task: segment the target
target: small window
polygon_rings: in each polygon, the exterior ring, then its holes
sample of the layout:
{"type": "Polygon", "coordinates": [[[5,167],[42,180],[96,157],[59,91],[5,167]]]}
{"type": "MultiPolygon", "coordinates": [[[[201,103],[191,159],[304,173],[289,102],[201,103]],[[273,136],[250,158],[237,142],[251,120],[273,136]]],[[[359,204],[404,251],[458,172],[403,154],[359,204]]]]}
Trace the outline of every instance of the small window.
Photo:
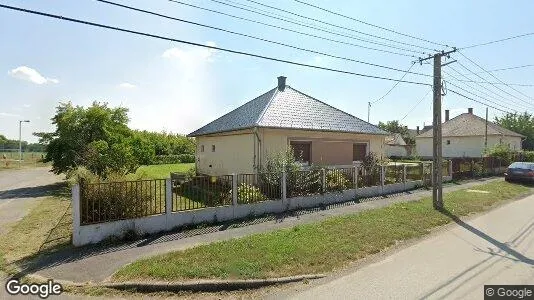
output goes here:
{"type": "Polygon", "coordinates": [[[448,145],[452,144],[451,143],[450,140],[447,140],[446,143],[448,145]]]}
{"type": "Polygon", "coordinates": [[[362,161],[364,160],[366,155],[367,155],[367,144],[360,143],[356,143],[354,144],[353,145],[353,161],[362,161]]]}
{"type": "Polygon", "coordinates": [[[215,152],[215,145],[212,145],[212,152],[215,152]]]}
{"type": "Polygon", "coordinates": [[[299,162],[308,164],[310,163],[311,155],[311,142],[307,142],[291,141],[290,146],[293,150],[295,160],[299,162]]]}
{"type": "Polygon", "coordinates": [[[204,152],[204,145],[201,145],[201,150],[199,151],[204,152]]]}

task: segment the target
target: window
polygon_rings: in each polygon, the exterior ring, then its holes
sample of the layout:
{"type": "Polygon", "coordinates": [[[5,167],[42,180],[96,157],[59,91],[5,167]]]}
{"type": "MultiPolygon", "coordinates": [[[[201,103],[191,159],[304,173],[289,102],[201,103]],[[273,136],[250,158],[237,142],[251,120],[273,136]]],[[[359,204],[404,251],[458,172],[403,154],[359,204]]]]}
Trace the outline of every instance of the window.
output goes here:
{"type": "Polygon", "coordinates": [[[447,145],[450,145],[451,143],[450,139],[449,141],[448,139],[446,142],[447,145]]]}
{"type": "Polygon", "coordinates": [[[365,157],[367,154],[367,144],[359,143],[357,144],[353,144],[353,161],[363,161],[365,157]]]}
{"type": "Polygon", "coordinates": [[[204,145],[201,145],[201,147],[200,151],[203,152],[204,152],[204,145]]]}
{"type": "Polygon", "coordinates": [[[303,163],[307,163],[309,164],[311,160],[311,142],[303,142],[291,141],[289,146],[293,149],[295,160],[303,163]]]}
{"type": "Polygon", "coordinates": [[[212,152],[215,152],[215,145],[212,145],[212,152]]]}

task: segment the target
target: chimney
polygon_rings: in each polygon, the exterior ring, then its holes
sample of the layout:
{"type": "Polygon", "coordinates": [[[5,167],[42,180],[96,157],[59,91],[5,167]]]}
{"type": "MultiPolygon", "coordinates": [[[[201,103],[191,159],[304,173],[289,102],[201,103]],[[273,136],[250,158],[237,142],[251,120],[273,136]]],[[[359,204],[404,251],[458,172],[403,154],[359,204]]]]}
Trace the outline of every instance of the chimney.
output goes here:
{"type": "Polygon", "coordinates": [[[473,108],[468,108],[468,112],[469,114],[473,114],[473,108]]]}
{"type": "Polygon", "coordinates": [[[445,122],[449,121],[449,110],[445,110],[445,122]]]}
{"type": "Polygon", "coordinates": [[[420,132],[420,128],[418,125],[416,131],[418,136],[420,132]]]}
{"type": "Polygon", "coordinates": [[[286,77],[284,76],[279,76],[278,79],[278,90],[280,91],[284,91],[286,84],[286,77]]]}

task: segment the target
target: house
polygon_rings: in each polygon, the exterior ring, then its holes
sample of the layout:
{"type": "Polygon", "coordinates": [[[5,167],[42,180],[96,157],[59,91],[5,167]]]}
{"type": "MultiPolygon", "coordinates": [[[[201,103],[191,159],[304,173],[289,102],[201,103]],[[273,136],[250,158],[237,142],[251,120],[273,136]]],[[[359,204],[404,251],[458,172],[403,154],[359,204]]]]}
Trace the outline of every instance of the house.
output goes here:
{"type": "Polygon", "coordinates": [[[388,133],[369,123],[342,111],[286,85],[286,77],[280,76],[276,87],[215,120],[188,135],[197,139],[196,160],[197,171],[201,174],[218,175],[237,173],[254,173],[264,167],[267,159],[292,147],[298,159],[305,165],[351,165],[355,162],[360,161],[370,152],[376,153],[380,158],[384,153],[384,139],[388,133]]]}
{"type": "Polygon", "coordinates": [[[385,138],[385,155],[388,157],[406,157],[412,155],[413,146],[407,144],[400,133],[393,133],[385,138]]]}
{"type": "MultiPolygon", "coordinates": [[[[447,158],[462,157],[481,157],[485,149],[486,124],[486,120],[473,114],[473,109],[469,108],[467,113],[461,114],[449,120],[449,111],[445,110],[445,121],[442,125],[442,155],[447,158]]],[[[488,121],[487,124],[487,147],[490,148],[498,144],[503,144],[507,145],[514,150],[522,150],[522,140],[524,136],[488,121]]],[[[427,130],[416,137],[416,150],[419,156],[424,157],[432,157],[433,134],[433,130],[427,130]]]]}

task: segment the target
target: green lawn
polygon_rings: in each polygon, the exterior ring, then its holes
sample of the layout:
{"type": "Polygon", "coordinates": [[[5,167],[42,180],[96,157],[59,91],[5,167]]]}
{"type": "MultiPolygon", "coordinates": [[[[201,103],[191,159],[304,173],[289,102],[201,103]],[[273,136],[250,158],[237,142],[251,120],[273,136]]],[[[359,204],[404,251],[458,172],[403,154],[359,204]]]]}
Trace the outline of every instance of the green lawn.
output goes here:
{"type": "Polygon", "coordinates": [[[180,163],[178,164],[168,164],[154,165],[142,166],[138,168],[136,174],[142,174],[146,175],[146,177],[154,179],[160,179],[169,178],[171,172],[187,172],[191,168],[195,167],[195,163],[180,163]]]}
{"type": "MultiPolygon", "coordinates": [[[[219,242],[140,260],[124,267],[114,274],[113,279],[117,281],[138,280],[176,280],[206,278],[262,278],[328,272],[345,266],[349,263],[394,245],[399,241],[421,237],[429,233],[430,229],[452,222],[451,217],[434,210],[429,197],[415,202],[401,203],[388,207],[363,212],[359,214],[330,218],[324,221],[226,241],[219,242]]],[[[462,190],[444,194],[445,207],[452,214],[459,217],[487,210],[501,202],[530,192],[530,188],[499,181],[482,185],[472,189],[482,190],[490,193],[471,192],[462,190]]]]}

